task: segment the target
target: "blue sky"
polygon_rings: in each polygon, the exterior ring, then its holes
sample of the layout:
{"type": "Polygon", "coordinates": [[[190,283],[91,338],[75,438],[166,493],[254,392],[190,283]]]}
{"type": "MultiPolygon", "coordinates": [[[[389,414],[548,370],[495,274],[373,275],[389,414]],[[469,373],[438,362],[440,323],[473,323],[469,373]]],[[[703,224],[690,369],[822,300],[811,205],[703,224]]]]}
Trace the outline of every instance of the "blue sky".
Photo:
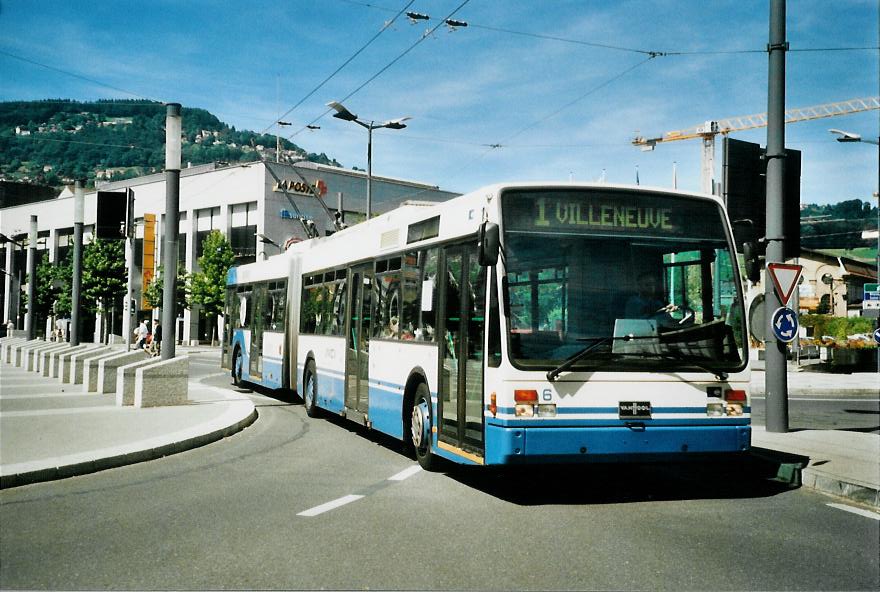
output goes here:
{"type": "MultiPolygon", "coordinates": [[[[268,0],[252,3],[205,0],[130,2],[119,0],[0,0],[0,100],[67,98],[84,100],[143,97],[207,109],[236,128],[274,132],[273,122],[297,103],[302,103],[282,118],[295,124],[281,132],[309,152],[325,152],[348,167],[366,167],[366,131],[325,114],[328,100],[341,100],[361,118],[382,120],[411,115],[406,130],[374,132],[373,173],[432,183],[453,191],[468,191],[490,183],[517,180],[598,180],[603,174],[609,182],[633,183],[637,172],[643,185],[671,186],[674,162],[681,189],[699,190],[700,141],[662,143],[654,152],[642,152],[629,143],[635,135],[655,136],[718,119],[767,111],[767,53],[710,53],[765,49],[768,39],[768,0],[711,1],[509,0],[268,0]],[[404,15],[385,27],[403,8],[432,17],[413,25],[404,15]],[[449,15],[470,25],[453,31],[440,23],[449,15]],[[363,51],[310,96],[306,96],[358,51],[363,51]],[[649,58],[646,52],[695,52],[649,58]],[[303,126],[313,122],[322,129],[308,132],[303,126]]],[[[880,132],[880,111],[786,125],[786,146],[803,151],[802,203],[831,203],[854,198],[869,200],[878,187],[878,153],[876,145],[837,143],[827,129],[834,127],[876,138],[880,132]]],[[[787,109],[880,95],[878,50],[868,51],[797,51],[787,54],[787,109]]],[[[878,46],[878,0],[788,0],[787,37],[793,50],[878,46]]],[[[766,128],[732,135],[739,139],[766,144],[766,128]]],[[[722,175],[720,141],[716,156],[716,180],[722,175]]]]}

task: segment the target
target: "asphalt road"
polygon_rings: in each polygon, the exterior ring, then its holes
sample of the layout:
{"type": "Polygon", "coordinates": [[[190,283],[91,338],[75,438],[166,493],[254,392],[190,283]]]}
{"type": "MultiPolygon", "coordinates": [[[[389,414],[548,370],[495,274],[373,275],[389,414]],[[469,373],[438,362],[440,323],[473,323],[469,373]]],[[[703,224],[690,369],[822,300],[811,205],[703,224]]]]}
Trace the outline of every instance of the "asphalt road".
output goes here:
{"type": "MultiPolygon", "coordinates": [[[[844,430],[878,434],[880,430],[880,398],[876,394],[857,396],[802,396],[794,395],[789,397],[789,426],[791,430],[815,429],[828,430],[844,430]]],[[[752,397],[752,423],[763,425],[766,417],[765,397],[752,397]]]]}
{"type": "MultiPolygon", "coordinates": [[[[774,482],[755,461],[726,465],[618,465],[497,471],[482,469],[427,473],[402,454],[396,442],[337,420],[309,420],[300,403],[254,394],[260,418],[243,432],[213,444],[159,460],[60,481],[0,491],[0,589],[367,589],[743,589],[876,590],[880,585],[880,521],[853,512],[839,500],[774,482]]],[[[228,377],[217,375],[215,357],[195,358],[191,367],[211,384],[228,385],[228,377]]]]}

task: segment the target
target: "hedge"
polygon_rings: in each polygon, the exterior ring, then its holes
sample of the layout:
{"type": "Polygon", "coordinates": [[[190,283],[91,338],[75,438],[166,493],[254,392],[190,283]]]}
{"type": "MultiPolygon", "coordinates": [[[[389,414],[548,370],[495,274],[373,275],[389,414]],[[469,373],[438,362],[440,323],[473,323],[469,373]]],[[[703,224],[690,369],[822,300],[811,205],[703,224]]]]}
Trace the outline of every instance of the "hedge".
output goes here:
{"type": "Polygon", "coordinates": [[[805,327],[813,327],[813,337],[818,339],[824,336],[830,336],[845,341],[848,335],[871,333],[875,330],[875,320],[867,317],[836,317],[831,315],[805,314],[799,316],[799,323],[805,327]]]}

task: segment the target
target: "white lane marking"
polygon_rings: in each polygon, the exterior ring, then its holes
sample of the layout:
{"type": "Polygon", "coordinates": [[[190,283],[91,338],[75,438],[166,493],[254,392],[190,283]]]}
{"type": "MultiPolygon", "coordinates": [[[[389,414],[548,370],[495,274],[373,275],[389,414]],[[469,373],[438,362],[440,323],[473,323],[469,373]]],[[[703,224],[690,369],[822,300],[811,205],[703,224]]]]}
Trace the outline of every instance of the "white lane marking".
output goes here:
{"type": "Polygon", "coordinates": [[[852,513],[865,517],[880,521],[880,513],[875,512],[865,509],[838,503],[826,503],[827,506],[852,513]]]}
{"type": "Polygon", "coordinates": [[[297,514],[298,516],[311,517],[315,516],[342,506],[358,500],[364,497],[363,495],[348,495],[304,511],[297,514]]]}
{"type": "Polygon", "coordinates": [[[422,467],[418,465],[414,465],[388,478],[389,481],[402,481],[422,471],[422,467]]]}

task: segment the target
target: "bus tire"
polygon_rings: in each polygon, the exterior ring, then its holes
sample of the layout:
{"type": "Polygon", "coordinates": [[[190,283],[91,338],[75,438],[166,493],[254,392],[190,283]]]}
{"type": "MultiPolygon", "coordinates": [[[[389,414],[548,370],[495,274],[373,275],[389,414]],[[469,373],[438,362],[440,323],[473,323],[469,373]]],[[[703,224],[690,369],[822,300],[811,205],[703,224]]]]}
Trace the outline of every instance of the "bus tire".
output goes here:
{"type": "Polygon", "coordinates": [[[231,373],[234,386],[238,387],[242,387],[242,356],[240,348],[236,348],[234,352],[231,373]]]}
{"type": "Polygon", "coordinates": [[[309,417],[314,418],[319,417],[319,409],[317,405],[317,399],[318,393],[317,388],[318,384],[314,361],[310,360],[306,366],[303,379],[303,401],[306,412],[309,417]]]}
{"type": "Polygon", "coordinates": [[[431,448],[432,425],[430,393],[426,384],[420,383],[416,389],[411,417],[409,437],[417,460],[422,468],[429,471],[437,470],[439,459],[432,453],[431,448]]]}

